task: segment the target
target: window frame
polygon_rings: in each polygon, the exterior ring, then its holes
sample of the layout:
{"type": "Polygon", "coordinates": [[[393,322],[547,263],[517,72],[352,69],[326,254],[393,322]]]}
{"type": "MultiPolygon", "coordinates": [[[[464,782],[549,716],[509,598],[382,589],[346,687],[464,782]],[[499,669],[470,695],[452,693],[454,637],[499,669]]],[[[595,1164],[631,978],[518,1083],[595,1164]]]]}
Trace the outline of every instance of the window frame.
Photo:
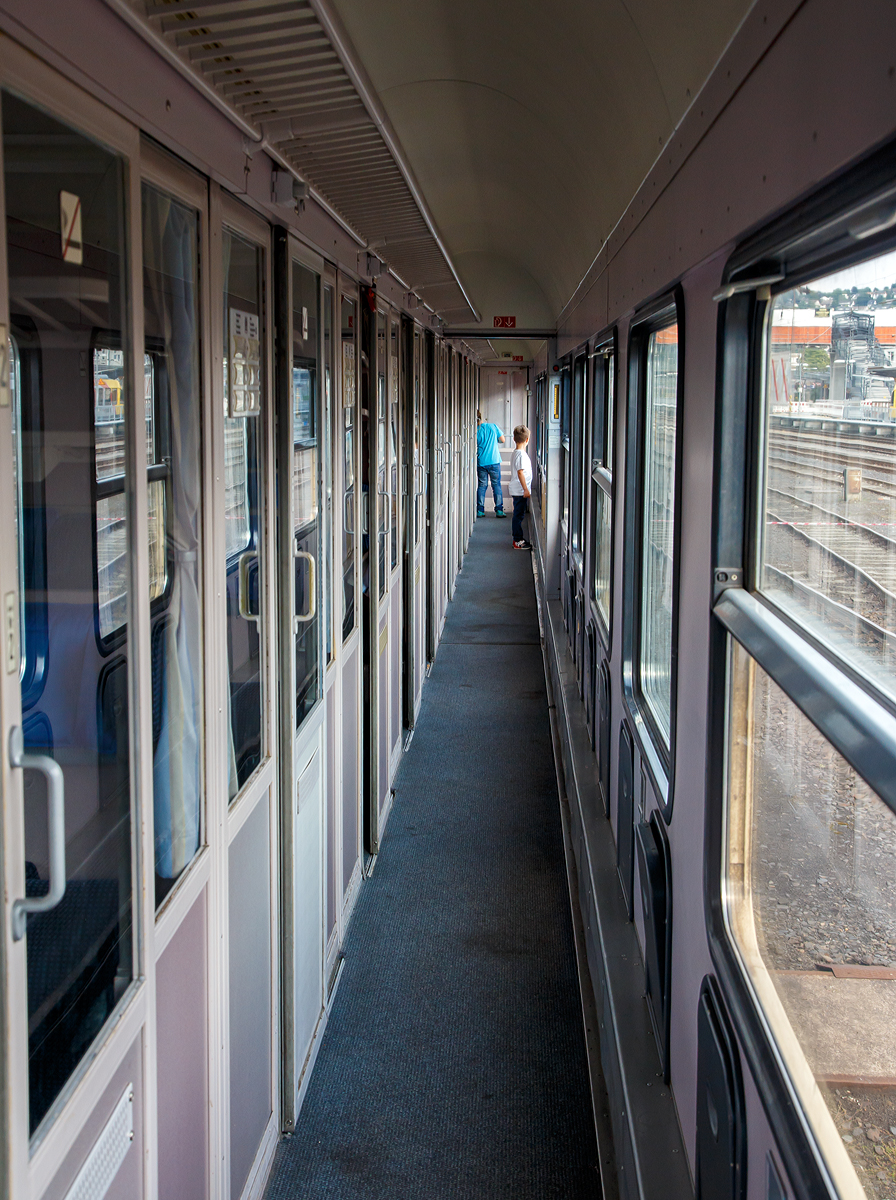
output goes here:
{"type": "MultiPolygon", "coordinates": [[[[20,631],[20,678],[22,714],[27,713],[41,699],[47,676],[49,645],[48,603],[46,591],[47,573],[46,510],[43,448],[35,448],[33,438],[26,440],[25,435],[44,428],[43,377],[43,362],[39,331],[31,319],[17,315],[9,320],[8,341],[15,344],[15,354],[19,367],[19,384],[16,402],[11,396],[12,418],[16,425],[19,475],[15,502],[23,519],[19,534],[24,569],[19,580],[19,614],[24,616],[24,625],[20,631]],[[24,521],[26,490],[23,477],[27,452],[31,457],[30,510],[35,515],[27,534],[24,521]],[[30,541],[29,553],[25,553],[23,543],[30,541]]],[[[9,371],[13,372],[13,355],[10,354],[9,371]]]]}
{"type": "Polygon", "coordinates": [[[616,519],[615,462],[616,423],[615,414],[619,384],[618,355],[618,326],[596,337],[589,355],[590,371],[590,453],[585,460],[590,460],[589,477],[591,486],[601,488],[611,505],[611,524],[609,578],[610,605],[609,619],[605,621],[595,596],[598,540],[597,536],[596,505],[589,504],[589,528],[586,532],[589,557],[588,580],[589,599],[606,657],[610,658],[613,626],[613,609],[612,600],[615,578],[614,523],[616,519]],[[606,364],[611,358],[614,363],[612,387],[607,389],[606,364]],[[599,427],[601,455],[599,459],[594,457],[595,431],[599,427]],[[599,394],[596,378],[599,369],[603,375],[599,394]]]}
{"type": "Polygon", "coordinates": [[[764,430],[759,419],[764,409],[766,312],[774,290],[784,290],[896,248],[896,236],[886,220],[896,201],[893,165],[896,143],[890,143],[746,240],[729,259],[715,300],[719,300],[714,482],[712,616],[710,624],[704,908],[710,952],[748,1064],[776,1137],[797,1200],[839,1195],[824,1158],[802,1110],[802,1103],[741,959],[729,927],[724,899],[732,639],[738,643],[890,808],[896,811],[896,703],[758,588],[763,478],[764,430]]]}
{"type": "Polygon", "coordinates": [[[628,341],[625,479],[625,549],[623,563],[623,615],[624,627],[623,691],[632,727],[659,801],[660,811],[667,825],[672,818],[677,720],[682,465],[685,340],[685,315],[683,290],[678,285],[639,310],[630,328],[628,341]],[[672,598],[673,605],[670,662],[670,728],[668,748],[642,689],[640,675],[643,566],[642,547],[645,512],[644,508],[647,359],[651,335],[674,324],[678,331],[678,365],[676,385],[676,418],[672,598]]]}

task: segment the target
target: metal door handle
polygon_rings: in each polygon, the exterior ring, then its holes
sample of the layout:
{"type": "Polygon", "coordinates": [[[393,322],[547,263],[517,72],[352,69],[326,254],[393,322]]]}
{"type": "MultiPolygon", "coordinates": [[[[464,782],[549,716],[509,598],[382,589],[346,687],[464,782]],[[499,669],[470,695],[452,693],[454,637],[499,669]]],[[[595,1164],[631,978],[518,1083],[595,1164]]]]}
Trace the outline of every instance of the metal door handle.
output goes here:
{"type": "Polygon", "coordinates": [[[442,475],[444,471],[444,455],[441,446],[435,446],[435,454],[439,456],[438,459],[439,465],[436,472],[438,475],[442,475]]]}
{"type": "MultiPolygon", "coordinates": [[[[384,508],[386,518],[383,529],[379,533],[384,536],[390,533],[392,528],[391,511],[391,503],[385,503],[384,508]]],[[[392,493],[385,491],[378,491],[377,495],[387,501],[391,501],[392,497],[392,493]]]]}
{"type": "Polygon", "coordinates": [[[22,728],[17,726],[10,731],[9,756],[11,767],[36,770],[44,775],[47,783],[48,805],[49,861],[50,873],[48,893],[41,897],[15,899],[12,908],[12,932],[14,941],[19,941],[25,936],[28,913],[42,913],[52,910],[63,898],[66,886],[64,782],[61,768],[56,760],[46,755],[25,753],[22,728]]]}
{"type": "Polygon", "coordinates": [[[361,531],[363,535],[369,534],[369,491],[362,491],[362,505],[361,514],[362,518],[361,525],[361,531]]]}
{"type": "Polygon", "coordinates": [[[343,495],[343,524],[344,532],[350,535],[355,535],[354,522],[354,516],[355,512],[354,503],[354,491],[345,491],[343,495]],[[351,502],[352,512],[352,527],[349,527],[348,520],[348,514],[349,502],[351,502]]]}
{"type": "Polygon", "coordinates": [[[422,464],[414,464],[415,497],[421,497],[424,493],[424,474],[422,464]],[[417,482],[418,472],[420,481],[419,486],[417,482]]]}
{"type": "Polygon", "coordinates": [[[303,614],[295,614],[296,631],[299,624],[313,619],[316,614],[316,562],[314,556],[309,552],[297,548],[294,552],[294,559],[307,559],[309,566],[308,576],[310,600],[307,611],[303,614]]]}
{"type": "Polygon", "coordinates": [[[249,572],[252,561],[257,559],[257,551],[248,551],[241,555],[238,561],[238,607],[239,615],[244,619],[259,622],[259,614],[251,612],[249,601],[249,572]]]}

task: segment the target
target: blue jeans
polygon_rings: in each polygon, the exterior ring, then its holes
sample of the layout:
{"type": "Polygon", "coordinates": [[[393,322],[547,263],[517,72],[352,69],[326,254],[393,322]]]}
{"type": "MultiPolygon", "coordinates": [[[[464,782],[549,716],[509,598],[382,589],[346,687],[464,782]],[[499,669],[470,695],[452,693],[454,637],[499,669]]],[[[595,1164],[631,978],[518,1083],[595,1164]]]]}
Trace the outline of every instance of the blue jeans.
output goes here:
{"type": "Polygon", "coordinates": [[[523,519],[527,512],[528,506],[528,497],[522,496],[513,496],[512,535],[514,541],[520,541],[525,540],[523,524],[523,519]]]}
{"type": "Polygon", "coordinates": [[[486,493],[490,480],[496,510],[503,510],[503,496],[501,482],[501,464],[495,464],[483,466],[477,464],[478,487],[477,492],[477,512],[483,511],[486,493]]]}

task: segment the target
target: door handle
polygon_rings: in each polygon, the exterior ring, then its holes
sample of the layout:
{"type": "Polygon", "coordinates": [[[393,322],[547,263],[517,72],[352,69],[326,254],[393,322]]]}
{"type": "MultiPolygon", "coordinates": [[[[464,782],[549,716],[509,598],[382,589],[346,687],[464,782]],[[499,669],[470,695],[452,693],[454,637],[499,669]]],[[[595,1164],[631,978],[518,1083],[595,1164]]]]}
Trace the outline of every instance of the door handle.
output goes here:
{"type": "Polygon", "coordinates": [[[307,611],[302,614],[295,614],[295,626],[297,631],[300,623],[311,621],[316,616],[316,561],[313,555],[307,551],[296,549],[294,553],[294,560],[305,559],[308,563],[308,579],[309,599],[307,611]]]}
{"type": "Polygon", "coordinates": [[[391,533],[392,526],[391,507],[391,503],[387,503],[392,500],[392,493],[387,491],[378,491],[377,495],[387,502],[384,506],[385,519],[383,529],[377,532],[384,536],[391,533]]]}
{"type": "Polygon", "coordinates": [[[240,617],[258,623],[260,614],[251,612],[249,596],[249,574],[252,561],[257,559],[257,551],[247,551],[241,555],[238,561],[238,609],[240,617]]]}
{"type": "Polygon", "coordinates": [[[345,491],[343,495],[343,526],[344,532],[350,535],[355,535],[354,522],[354,515],[355,511],[354,504],[354,491],[345,491]],[[352,527],[349,527],[348,520],[348,514],[349,502],[351,502],[352,512],[352,527]]]}
{"type": "Polygon", "coordinates": [[[419,464],[414,464],[414,475],[415,489],[414,494],[415,498],[424,495],[424,476],[423,465],[418,463],[419,464]],[[418,478],[419,477],[420,483],[418,484],[418,478]]]}
{"type": "Polygon", "coordinates": [[[444,471],[444,455],[441,446],[435,446],[435,454],[438,455],[438,462],[439,464],[436,471],[437,475],[442,475],[444,471]]]}
{"type": "Polygon", "coordinates": [[[10,731],[9,746],[9,760],[13,768],[38,770],[46,777],[48,795],[48,819],[50,880],[47,894],[41,897],[15,899],[12,908],[12,932],[14,941],[19,941],[25,936],[28,913],[43,913],[52,910],[63,898],[66,886],[64,782],[62,770],[56,760],[46,755],[25,753],[22,727],[16,726],[10,731]]]}

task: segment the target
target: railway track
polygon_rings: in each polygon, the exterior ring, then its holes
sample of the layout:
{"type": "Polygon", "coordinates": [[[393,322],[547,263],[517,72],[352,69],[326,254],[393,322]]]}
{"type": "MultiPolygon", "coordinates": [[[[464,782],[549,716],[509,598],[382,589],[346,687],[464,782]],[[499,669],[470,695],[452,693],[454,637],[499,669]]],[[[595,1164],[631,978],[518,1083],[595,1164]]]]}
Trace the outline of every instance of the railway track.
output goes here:
{"type": "Polygon", "coordinates": [[[789,514],[784,509],[773,518],[791,528],[800,516],[807,515],[813,519],[808,527],[812,530],[811,536],[799,530],[802,535],[821,546],[847,568],[852,570],[891,603],[896,607],[896,539],[859,522],[850,521],[842,515],[813,502],[769,486],[767,493],[769,497],[776,497],[792,510],[789,514]]]}

